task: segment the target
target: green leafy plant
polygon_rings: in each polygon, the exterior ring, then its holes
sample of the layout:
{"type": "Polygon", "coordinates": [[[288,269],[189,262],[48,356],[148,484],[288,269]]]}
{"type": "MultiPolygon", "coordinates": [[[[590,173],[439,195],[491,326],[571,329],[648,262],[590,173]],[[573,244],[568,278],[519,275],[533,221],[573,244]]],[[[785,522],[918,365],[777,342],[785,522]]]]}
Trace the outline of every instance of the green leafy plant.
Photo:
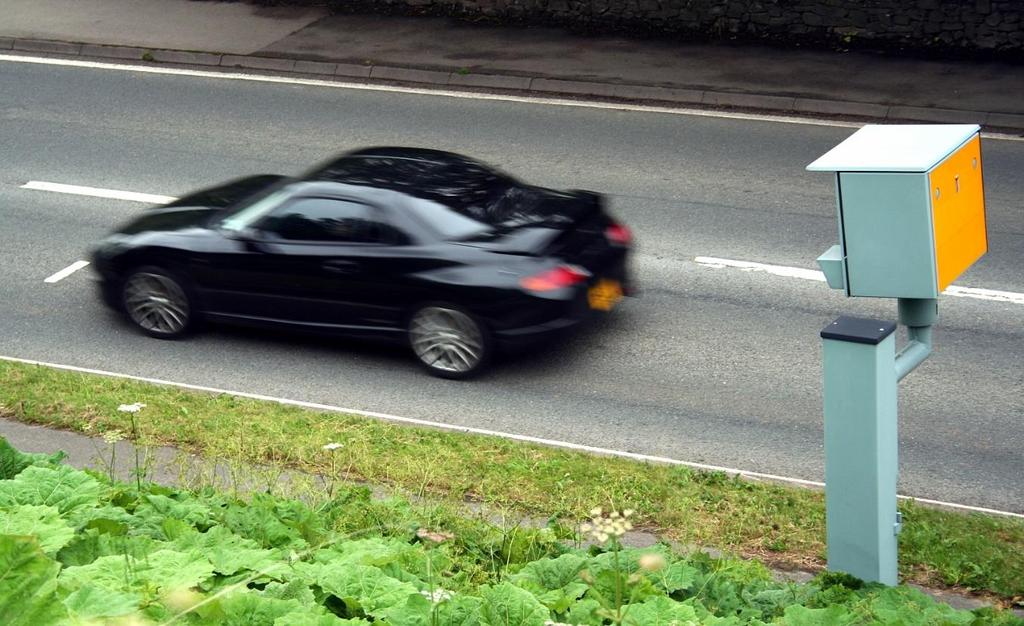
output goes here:
{"type": "MultiPolygon", "coordinates": [[[[272,402],[193,392],[0,360],[0,417],[93,433],[115,430],[131,433],[131,415],[116,410],[125,397],[145,399],[147,406],[137,429],[148,445],[173,445],[183,454],[183,483],[196,488],[278,492],[327,506],[312,476],[336,474],[333,499],[354,494],[340,479],[374,484],[376,488],[420,495],[450,512],[470,501],[514,519],[540,517],[568,520],[584,518],[593,501],[627,502],[644,511],[644,522],[664,539],[685,545],[710,546],[757,559],[769,549],[771,561],[781,566],[824,568],[825,514],[821,492],[750,481],[718,473],[604,457],[498,439],[396,425],[364,417],[283,406],[272,402]],[[345,442],[344,454],[324,455],[321,446],[330,441],[345,442]],[[428,457],[430,472],[422,471],[428,457]]],[[[932,586],[956,586],[993,594],[1008,602],[1024,596],[1024,523],[1016,519],[935,509],[903,502],[904,526],[900,538],[900,573],[902,580],[932,586]]],[[[560,553],[548,536],[513,525],[498,529],[473,529],[446,512],[446,522],[459,526],[457,548],[473,555],[473,565],[462,574],[482,583],[496,572],[515,568],[525,559],[560,553]]],[[[370,503],[356,516],[339,517],[353,528],[362,523],[389,532],[416,530],[406,505],[370,503]]]]}
{"type": "Polygon", "coordinates": [[[631,514],[594,511],[586,531],[592,543],[587,550],[558,545],[550,528],[510,531],[431,506],[416,507],[401,499],[372,500],[365,488],[338,483],[329,502],[315,505],[259,493],[245,500],[213,490],[187,491],[139,482],[127,485],[111,480],[105,473],[91,474],[34,457],[19,473],[0,481],[0,612],[5,624],[43,626],[71,623],[146,622],[195,625],[346,626],[550,626],[556,624],[638,626],[699,623],[724,625],[805,624],[954,624],[1022,626],[1011,614],[991,610],[957,611],[907,587],[885,588],[830,573],[803,585],[775,582],[758,562],[712,558],[700,552],[684,557],[661,545],[642,550],[622,547],[620,539],[630,526],[631,514]],[[487,550],[500,552],[501,568],[491,568],[487,550]]]}

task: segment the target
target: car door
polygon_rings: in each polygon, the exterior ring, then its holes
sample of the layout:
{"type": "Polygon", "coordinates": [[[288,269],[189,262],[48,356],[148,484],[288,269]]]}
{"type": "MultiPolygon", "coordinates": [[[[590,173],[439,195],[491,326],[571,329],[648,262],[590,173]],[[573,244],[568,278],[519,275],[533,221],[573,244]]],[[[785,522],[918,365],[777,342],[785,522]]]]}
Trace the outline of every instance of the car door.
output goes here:
{"type": "Polygon", "coordinates": [[[308,196],[291,199],[256,224],[257,245],[264,250],[263,257],[250,258],[250,270],[245,280],[254,283],[249,291],[264,293],[260,307],[266,316],[285,319],[296,323],[344,329],[354,332],[393,329],[400,326],[400,288],[395,277],[401,270],[394,250],[408,243],[407,237],[388,221],[383,210],[366,203],[342,197],[308,196]]]}

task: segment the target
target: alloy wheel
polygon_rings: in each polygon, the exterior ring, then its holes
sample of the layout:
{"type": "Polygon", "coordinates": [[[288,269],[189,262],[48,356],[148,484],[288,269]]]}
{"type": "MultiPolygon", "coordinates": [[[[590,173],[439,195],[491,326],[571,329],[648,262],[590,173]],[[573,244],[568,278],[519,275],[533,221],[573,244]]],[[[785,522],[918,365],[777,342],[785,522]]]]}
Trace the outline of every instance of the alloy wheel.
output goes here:
{"type": "Polygon", "coordinates": [[[181,334],[189,324],[190,316],[190,308],[189,301],[182,287],[172,278],[162,274],[147,271],[132,274],[124,284],[123,297],[126,310],[132,321],[148,333],[158,336],[175,336],[181,334]]]}
{"type": "Polygon", "coordinates": [[[430,306],[419,310],[411,319],[409,332],[410,342],[414,351],[423,364],[441,374],[456,375],[465,375],[479,367],[485,356],[486,346],[483,332],[477,322],[467,314],[456,309],[437,306],[430,306]]]}

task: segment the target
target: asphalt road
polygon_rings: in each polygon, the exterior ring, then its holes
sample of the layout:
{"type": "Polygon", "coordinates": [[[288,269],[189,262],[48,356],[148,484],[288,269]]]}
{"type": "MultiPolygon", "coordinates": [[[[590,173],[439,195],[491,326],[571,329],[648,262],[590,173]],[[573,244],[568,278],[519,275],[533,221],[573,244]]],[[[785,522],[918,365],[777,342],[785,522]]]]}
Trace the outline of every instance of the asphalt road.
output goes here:
{"type": "MultiPolygon", "coordinates": [[[[823,479],[819,330],[841,313],[895,319],[894,301],[848,300],[822,283],[697,264],[694,257],[709,256],[815,269],[814,258],[836,241],[832,177],[803,171],[806,165],[853,132],[848,128],[481,100],[0,62],[0,354],[325,403],[815,480],[823,479]],[[182,342],[163,342],[142,337],[98,303],[86,269],[52,285],[42,280],[82,257],[91,242],[145,205],[21,189],[29,179],[175,196],[230,177],[262,172],[295,173],[343,149],[380,144],[418,145],[466,152],[537,184],[610,193],[615,212],[634,229],[639,245],[635,267],[644,292],[586,331],[542,352],[504,361],[484,378],[463,384],[427,377],[402,350],[218,328],[182,342]]],[[[1024,304],[943,296],[934,354],[900,384],[901,493],[1024,513],[1024,304]]],[[[983,145],[991,252],[956,284],[1024,293],[1024,142],[986,140],[983,145]]]]}

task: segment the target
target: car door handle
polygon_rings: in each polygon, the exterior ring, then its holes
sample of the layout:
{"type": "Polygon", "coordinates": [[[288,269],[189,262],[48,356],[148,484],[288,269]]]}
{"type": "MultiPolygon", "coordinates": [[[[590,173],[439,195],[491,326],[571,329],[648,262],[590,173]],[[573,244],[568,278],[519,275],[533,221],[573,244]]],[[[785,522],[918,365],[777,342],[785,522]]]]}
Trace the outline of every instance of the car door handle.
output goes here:
{"type": "Polygon", "coordinates": [[[331,261],[325,261],[322,265],[323,269],[328,272],[342,274],[350,274],[358,272],[360,266],[357,262],[341,260],[333,260],[331,261]]]}

